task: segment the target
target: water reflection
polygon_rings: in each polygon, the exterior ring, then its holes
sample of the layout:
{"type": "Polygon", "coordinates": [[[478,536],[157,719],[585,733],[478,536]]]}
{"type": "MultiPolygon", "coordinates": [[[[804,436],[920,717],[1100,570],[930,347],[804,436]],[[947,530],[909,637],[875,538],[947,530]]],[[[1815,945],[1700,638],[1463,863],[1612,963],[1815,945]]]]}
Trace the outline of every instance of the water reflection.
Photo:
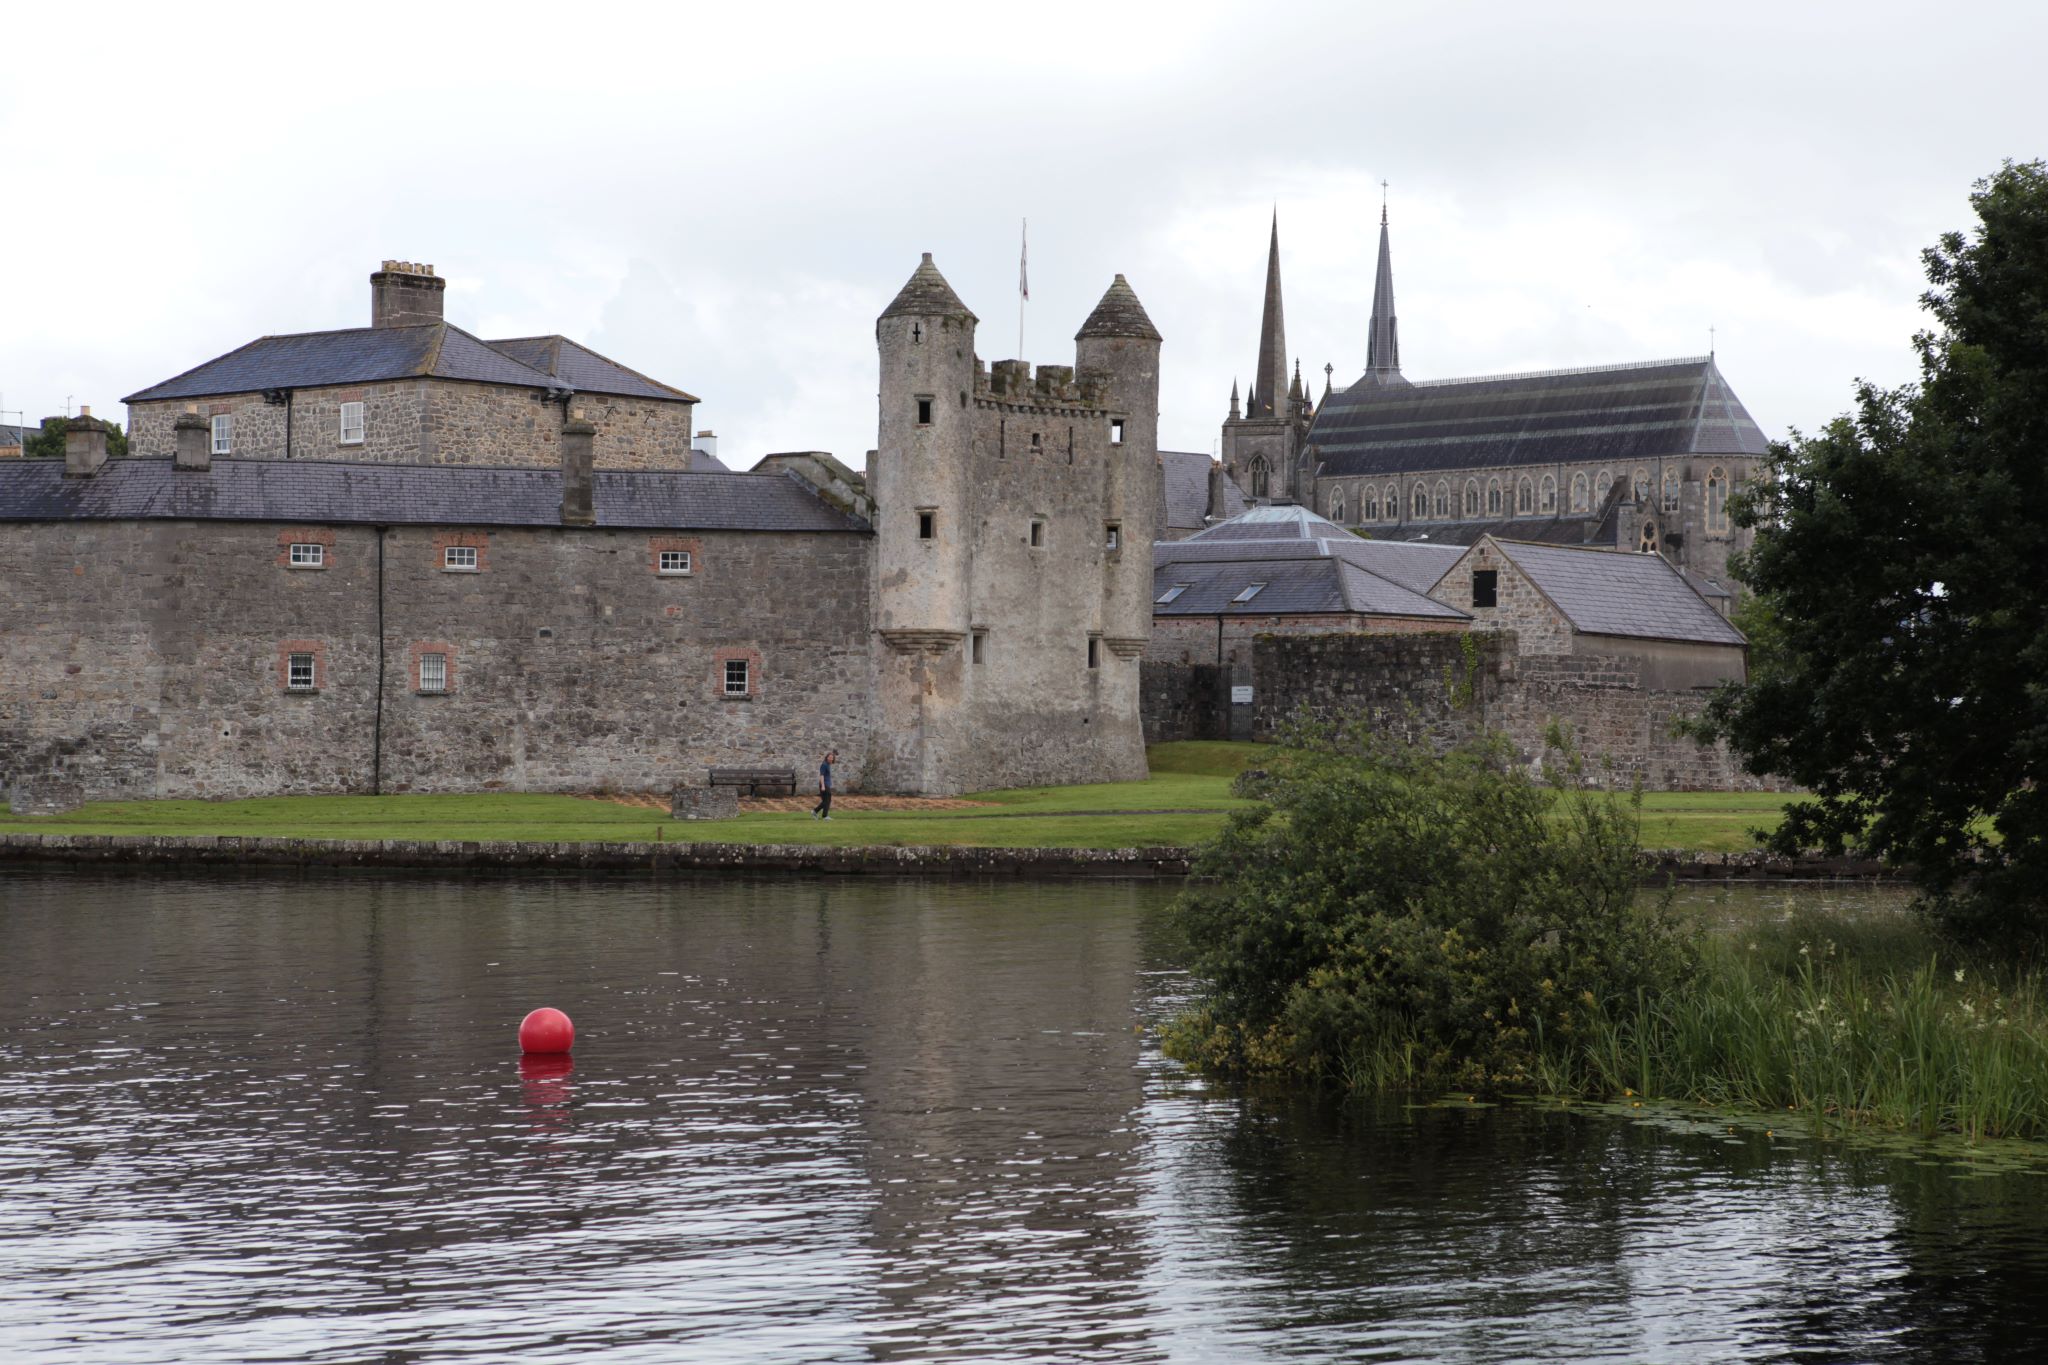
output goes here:
{"type": "Polygon", "coordinates": [[[276,878],[153,880],[0,873],[13,987],[0,997],[0,1332],[14,1356],[98,1360],[748,1359],[1999,1359],[2038,1342],[2048,1321],[2048,1206],[2035,1175],[1972,1177],[1896,1156],[1739,1134],[1683,1133],[1535,1111],[1320,1104],[1220,1095],[1165,1064],[1140,1031],[1187,988],[1154,886],[572,881],[526,883],[276,878]],[[540,1002],[562,1003],[579,1027],[575,1058],[520,1057],[513,1029],[540,1002]]]}

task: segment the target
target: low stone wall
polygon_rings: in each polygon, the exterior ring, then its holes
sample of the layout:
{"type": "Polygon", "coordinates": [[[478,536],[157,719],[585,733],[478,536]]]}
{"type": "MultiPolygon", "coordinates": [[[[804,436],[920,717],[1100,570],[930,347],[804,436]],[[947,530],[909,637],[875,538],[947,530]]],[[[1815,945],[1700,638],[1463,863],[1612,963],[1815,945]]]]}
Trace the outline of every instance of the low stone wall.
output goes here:
{"type": "Polygon", "coordinates": [[[730,787],[706,787],[702,788],[678,788],[671,795],[671,818],[678,820],[714,820],[734,818],[740,813],[737,789],[730,787]]]}

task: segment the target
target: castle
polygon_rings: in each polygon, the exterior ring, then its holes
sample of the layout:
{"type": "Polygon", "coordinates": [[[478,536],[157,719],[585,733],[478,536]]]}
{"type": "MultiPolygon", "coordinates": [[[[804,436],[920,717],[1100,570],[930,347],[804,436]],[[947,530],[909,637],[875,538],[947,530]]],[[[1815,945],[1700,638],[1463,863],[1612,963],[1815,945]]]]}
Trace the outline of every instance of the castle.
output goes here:
{"type": "Polygon", "coordinates": [[[827,747],[841,751],[847,788],[937,794],[1016,785],[1143,777],[1137,662],[1147,636],[1161,477],[1156,445],[1160,335],[1120,275],[1078,331],[1073,366],[977,359],[974,318],[927,256],[877,321],[880,435],[863,474],[815,451],[767,457],[753,473],[729,473],[692,445],[693,398],[558,335],[486,342],[441,317],[444,282],[430,268],[391,261],[373,275],[371,327],[264,338],[131,396],[131,455],[109,459],[106,424],[84,413],[69,424],[66,458],[0,465],[0,634],[11,674],[0,694],[0,789],[57,775],[93,798],[216,797],[325,792],[654,789],[701,782],[719,764],[811,769],[827,747]]]}
{"type": "Polygon", "coordinates": [[[1734,525],[1729,500],[1757,472],[1768,443],[1709,355],[1590,368],[1430,381],[1412,381],[1402,373],[1387,216],[1383,207],[1365,372],[1341,393],[1328,380],[1319,404],[1288,371],[1276,215],[1269,250],[1258,356],[1248,400],[1241,408],[1235,383],[1221,438],[1223,465],[1252,500],[1301,503],[1373,539],[1472,545],[1483,537],[1662,554],[1725,608],[1739,587],[1730,574],[1730,557],[1747,547],[1751,533],[1734,525]]]}

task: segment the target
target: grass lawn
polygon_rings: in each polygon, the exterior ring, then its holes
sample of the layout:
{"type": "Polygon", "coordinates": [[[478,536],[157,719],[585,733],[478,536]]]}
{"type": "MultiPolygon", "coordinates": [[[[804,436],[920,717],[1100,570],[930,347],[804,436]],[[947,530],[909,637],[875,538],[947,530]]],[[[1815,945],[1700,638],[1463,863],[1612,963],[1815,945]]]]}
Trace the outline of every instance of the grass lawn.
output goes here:
{"type": "MultiPolygon", "coordinates": [[[[229,801],[93,802],[65,816],[18,820],[0,810],[0,832],[487,841],[668,841],[856,845],[946,845],[1103,848],[1193,844],[1218,829],[1226,812],[1246,805],[1229,794],[1230,779],[1266,751],[1266,745],[1196,742],[1156,745],[1150,751],[1151,777],[1143,782],[1011,789],[974,795],[983,807],[913,812],[845,811],[822,823],[800,812],[758,813],[718,822],[675,822],[656,811],[564,795],[526,794],[282,797],[229,801]]],[[[1727,851],[1751,846],[1746,829],[1772,823],[1784,797],[1723,793],[1652,793],[1644,800],[1644,846],[1727,851]]]]}

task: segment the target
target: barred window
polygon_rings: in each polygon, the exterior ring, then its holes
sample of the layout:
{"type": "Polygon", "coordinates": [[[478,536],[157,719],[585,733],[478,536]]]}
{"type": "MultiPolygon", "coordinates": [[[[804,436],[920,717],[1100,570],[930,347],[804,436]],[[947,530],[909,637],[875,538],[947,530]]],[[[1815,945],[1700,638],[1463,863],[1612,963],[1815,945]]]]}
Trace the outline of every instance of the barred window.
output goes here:
{"type": "Polygon", "coordinates": [[[419,658],[419,691],[427,693],[438,693],[447,691],[447,654],[435,652],[421,654],[419,658]]]}
{"type": "Polygon", "coordinates": [[[444,569],[452,571],[476,571],[479,565],[477,548],[471,546],[447,546],[444,551],[444,569]]]}
{"type": "Polygon", "coordinates": [[[288,656],[287,677],[287,690],[314,690],[316,683],[315,656],[311,653],[292,653],[288,656]]]}
{"type": "Polygon", "coordinates": [[[750,665],[747,659],[728,659],[724,665],[724,693],[729,696],[744,696],[750,692],[750,665]]]}
{"type": "Polygon", "coordinates": [[[693,568],[692,555],[689,551],[669,550],[659,551],[659,573],[665,575],[689,575],[693,568]]]}
{"type": "Polygon", "coordinates": [[[324,566],[324,545],[317,543],[292,543],[289,547],[288,564],[293,567],[316,568],[324,566]]]}
{"type": "Polygon", "coordinates": [[[350,401],[339,404],[339,440],[341,444],[363,444],[365,430],[364,403],[360,401],[350,401]]]}

